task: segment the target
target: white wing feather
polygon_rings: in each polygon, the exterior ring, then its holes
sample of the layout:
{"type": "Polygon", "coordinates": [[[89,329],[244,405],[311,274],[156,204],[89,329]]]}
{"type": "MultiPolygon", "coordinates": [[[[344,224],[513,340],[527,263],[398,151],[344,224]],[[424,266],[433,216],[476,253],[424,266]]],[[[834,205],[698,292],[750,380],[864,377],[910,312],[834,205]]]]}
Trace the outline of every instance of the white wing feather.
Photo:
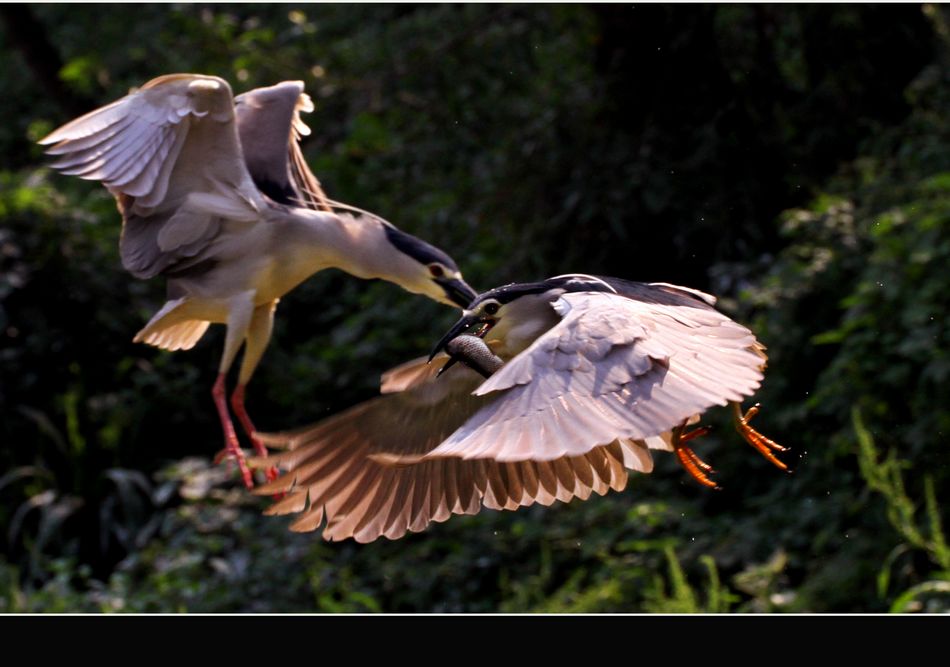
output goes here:
{"type": "Polygon", "coordinates": [[[426,457],[490,458],[499,461],[550,460],[566,456],[577,456],[616,439],[647,440],[662,448],[663,441],[652,440],[714,405],[724,405],[752,394],[761,384],[763,357],[752,332],[701,302],[692,307],[647,302],[603,292],[565,293],[554,307],[565,316],[474,391],[476,396],[498,395],[426,457]]]}

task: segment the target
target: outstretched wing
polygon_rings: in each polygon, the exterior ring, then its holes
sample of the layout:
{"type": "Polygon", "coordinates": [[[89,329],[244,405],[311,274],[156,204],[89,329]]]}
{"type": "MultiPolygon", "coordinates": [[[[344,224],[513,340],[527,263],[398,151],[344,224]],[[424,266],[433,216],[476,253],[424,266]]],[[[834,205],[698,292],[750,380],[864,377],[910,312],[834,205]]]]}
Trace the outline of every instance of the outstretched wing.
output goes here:
{"type": "Polygon", "coordinates": [[[326,520],[323,536],[330,541],[350,538],[367,543],[381,536],[393,539],[425,529],[428,523],[445,521],[453,514],[476,514],[482,507],[511,510],[536,503],[544,505],[622,489],[627,481],[626,467],[645,472],[652,470],[652,458],[643,443],[617,442],[590,450],[583,455],[542,462],[530,461],[510,463],[487,460],[435,459],[411,465],[390,465],[391,460],[418,459],[431,450],[485,404],[495,400],[471,395],[482,378],[463,366],[456,366],[436,380],[411,372],[417,380],[410,388],[373,399],[314,425],[289,433],[262,436],[266,444],[288,450],[253,462],[257,466],[277,465],[288,471],[278,479],[255,490],[256,494],[288,493],[286,497],[269,508],[267,514],[303,513],[291,527],[295,531],[314,531],[326,520]]]}
{"type": "Polygon", "coordinates": [[[120,249],[124,266],[136,276],[145,278],[200,262],[202,253],[220,231],[222,218],[245,223],[257,222],[263,202],[245,166],[236,129],[232,94],[229,84],[221,78],[191,74],[173,74],[156,78],[123,98],[64,125],[40,141],[56,159],[51,166],[64,173],[102,182],[117,198],[124,222],[120,249]]]}
{"type": "Polygon", "coordinates": [[[242,147],[249,171],[259,189],[275,201],[290,205],[299,205],[316,210],[331,210],[318,180],[306,163],[299,145],[301,137],[309,135],[311,130],[301,119],[301,112],[308,113],[314,110],[313,102],[304,91],[303,81],[285,81],[269,87],[254,89],[235,98],[235,110],[242,147]]]}
{"type": "Polygon", "coordinates": [[[630,284],[629,293],[587,292],[565,293],[553,304],[562,319],[476,389],[475,396],[497,398],[481,409],[427,456],[504,461],[548,460],[581,455],[616,439],[652,440],[712,406],[740,400],[756,391],[763,377],[764,353],[751,332],[722,314],[697,295],[665,285],[630,284]]]}

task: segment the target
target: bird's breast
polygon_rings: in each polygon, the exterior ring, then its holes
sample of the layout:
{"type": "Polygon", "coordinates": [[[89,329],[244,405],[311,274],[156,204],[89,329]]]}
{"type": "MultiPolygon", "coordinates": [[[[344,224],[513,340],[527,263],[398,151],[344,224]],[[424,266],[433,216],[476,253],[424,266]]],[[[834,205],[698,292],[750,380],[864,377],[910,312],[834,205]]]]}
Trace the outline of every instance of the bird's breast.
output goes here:
{"type": "Polygon", "coordinates": [[[507,312],[491,330],[486,340],[498,340],[499,348],[497,354],[503,358],[510,358],[520,353],[533,343],[537,338],[549,330],[559,322],[560,318],[551,306],[550,300],[542,297],[529,296],[521,298],[508,306],[507,312]]]}
{"type": "Polygon", "coordinates": [[[258,300],[265,302],[282,297],[308,278],[318,272],[330,266],[314,248],[292,244],[280,248],[269,254],[266,260],[257,269],[252,281],[254,289],[258,292],[258,300]]]}

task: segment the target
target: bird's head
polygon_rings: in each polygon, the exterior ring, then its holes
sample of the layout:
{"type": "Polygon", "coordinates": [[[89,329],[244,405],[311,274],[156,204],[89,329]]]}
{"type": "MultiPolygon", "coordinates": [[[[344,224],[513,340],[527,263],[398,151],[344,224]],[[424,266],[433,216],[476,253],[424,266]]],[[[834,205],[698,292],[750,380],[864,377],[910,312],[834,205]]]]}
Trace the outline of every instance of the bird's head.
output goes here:
{"type": "Polygon", "coordinates": [[[601,278],[579,274],[569,274],[531,283],[515,283],[495,288],[477,296],[463,312],[462,316],[437,344],[430,355],[431,361],[450,341],[474,328],[473,333],[480,337],[500,341],[508,355],[516,354],[557,323],[564,313],[557,311],[556,302],[563,293],[573,291],[615,291],[612,287],[601,278]]]}
{"type": "Polygon", "coordinates": [[[390,262],[391,270],[397,273],[392,279],[405,289],[411,292],[425,295],[439,302],[459,307],[463,309],[477,297],[477,293],[465,282],[459,269],[450,256],[441,250],[388,224],[384,226],[386,242],[396,251],[394,261],[390,262]]]}

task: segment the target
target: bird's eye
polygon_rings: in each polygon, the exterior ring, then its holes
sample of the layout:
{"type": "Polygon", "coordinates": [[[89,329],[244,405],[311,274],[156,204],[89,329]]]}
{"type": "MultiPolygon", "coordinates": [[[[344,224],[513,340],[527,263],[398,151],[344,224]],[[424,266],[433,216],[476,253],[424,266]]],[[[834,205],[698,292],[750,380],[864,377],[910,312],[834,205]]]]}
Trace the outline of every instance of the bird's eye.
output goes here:
{"type": "Polygon", "coordinates": [[[500,305],[496,302],[489,302],[483,307],[483,311],[485,314],[493,316],[498,312],[500,305]]]}
{"type": "Polygon", "coordinates": [[[445,270],[441,265],[433,263],[433,264],[428,265],[428,267],[430,274],[433,278],[442,278],[445,274],[445,270]]]}

